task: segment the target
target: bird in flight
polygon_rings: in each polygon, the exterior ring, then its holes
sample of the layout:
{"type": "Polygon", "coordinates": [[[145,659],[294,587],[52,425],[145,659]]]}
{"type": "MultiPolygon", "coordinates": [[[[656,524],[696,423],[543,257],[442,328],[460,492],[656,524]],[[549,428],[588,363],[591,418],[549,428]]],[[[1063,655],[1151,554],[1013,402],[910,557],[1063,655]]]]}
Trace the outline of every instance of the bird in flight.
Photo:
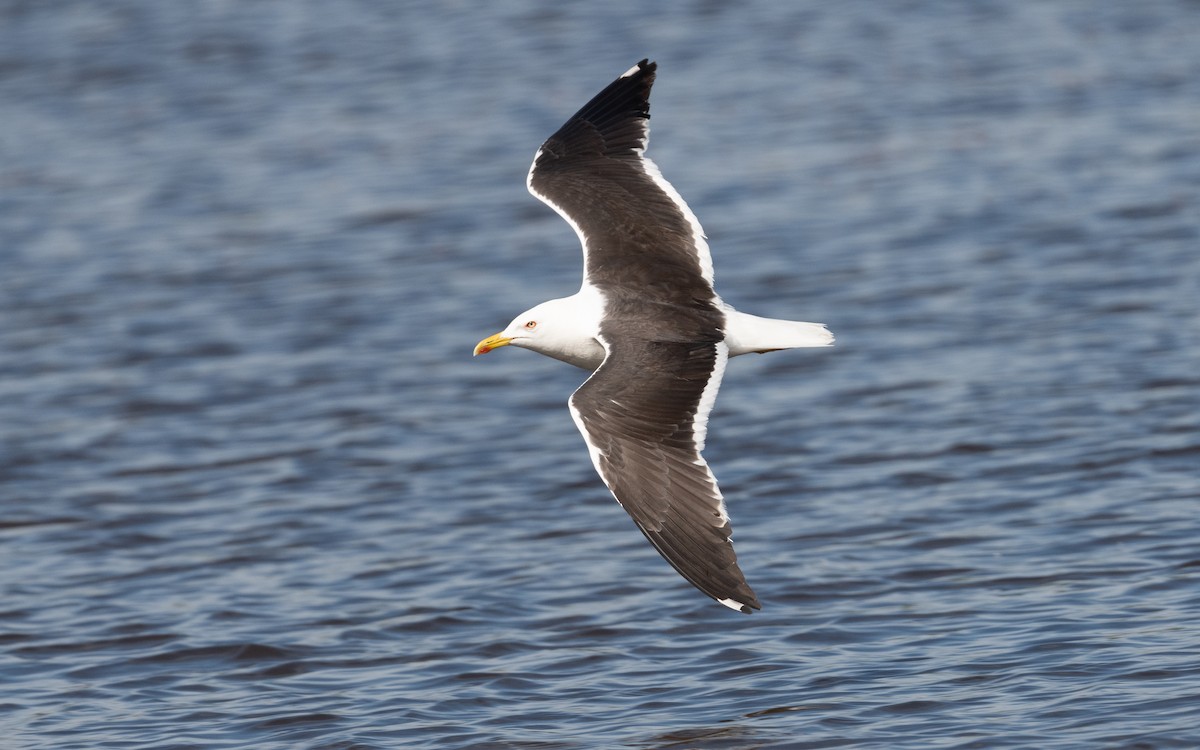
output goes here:
{"type": "Polygon", "coordinates": [[[832,345],[834,338],[822,324],[763,318],[739,312],[723,302],[713,289],[713,267],[709,248],[698,219],[645,153],[648,140],[649,98],[657,64],[643,59],[594,97],[537,150],[526,181],[529,191],[565,219],[581,240],[584,258],[584,280],[577,294],[544,302],[517,316],[503,331],[478,342],[475,356],[508,345],[529,349],[587,370],[591,374],[569,399],[569,410],[584,439],[593,464],[607,487],[659,553],[688,581],[721,604],[747,614],[762,607],[737,564],[726,506],[713,474],[702,456],[708,419],[729,357],[784,349],[832,345]]]}

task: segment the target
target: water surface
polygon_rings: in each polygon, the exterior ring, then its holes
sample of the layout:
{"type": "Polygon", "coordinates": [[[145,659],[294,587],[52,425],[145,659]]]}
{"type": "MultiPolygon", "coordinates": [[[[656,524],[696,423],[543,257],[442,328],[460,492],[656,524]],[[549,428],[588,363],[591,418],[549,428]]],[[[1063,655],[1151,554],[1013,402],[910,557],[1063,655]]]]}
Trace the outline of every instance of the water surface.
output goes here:
{"type": "Polygon", "coordinates": [[[1193,748],[1200,745],[1200,252],[1200,8],[1194,3],[801,3],[787,6],[489,3],[330,4],[279,2],[195,5],[119,0],[102,4],[4,3],[0,15],[0,728],[13,748],[982,748],[1193,748]],[[523,189],[535,147],[593,93],[645,56],[659,61],[650,152],[706,225],[724,298],[751,313],[828,322],[838,347],[737,359],[730,367],[712,421],[707,455],[727,494],[742,564],[765,609],[742,617],[705,599],[662,562],[599,483],[564,405],[583,373],[523,351],[470,359],[470,346],[534,303],[575,289],[581,265],[572,231],[523,189]]]}

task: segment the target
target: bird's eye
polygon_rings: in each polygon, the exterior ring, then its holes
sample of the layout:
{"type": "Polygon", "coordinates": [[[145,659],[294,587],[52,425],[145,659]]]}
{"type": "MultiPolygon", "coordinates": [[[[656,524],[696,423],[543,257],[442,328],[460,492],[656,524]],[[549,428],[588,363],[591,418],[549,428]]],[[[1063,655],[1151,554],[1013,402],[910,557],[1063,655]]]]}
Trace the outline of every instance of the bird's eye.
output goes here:
{"type": "Polygon", "coordinates": [[[529,330],[536,328],[538,322],[531,320],[524,324],[524,327],[529,330]]]}

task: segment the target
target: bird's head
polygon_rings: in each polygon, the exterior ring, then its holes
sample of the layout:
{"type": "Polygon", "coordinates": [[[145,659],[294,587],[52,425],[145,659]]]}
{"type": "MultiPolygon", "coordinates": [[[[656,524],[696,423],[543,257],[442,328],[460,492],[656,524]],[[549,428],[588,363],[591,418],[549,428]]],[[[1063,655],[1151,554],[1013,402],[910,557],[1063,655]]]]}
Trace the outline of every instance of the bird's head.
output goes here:
{"type": "Polygon", "coordinates": [[[553,348],[557,338],[561,336],[561,316],[556,315],[555,304],[560,300],[553,300],[541,304],[517,316],[504,330],[481,341],[475,346],[474,355],[484,354],[501,347],[511,345],[539,351],[553,348]]]}
{"type": "Polygon", "coordinates": [[[479,342],[474,349],[475,356],[501,347],[511,345],[528,349],[590,371],[595,370],[605,358],[605,352],[598,339],[601,312],[599,296],[580,293],[573,296],[544,302],[519,315],[502,331],[479,342]]]}

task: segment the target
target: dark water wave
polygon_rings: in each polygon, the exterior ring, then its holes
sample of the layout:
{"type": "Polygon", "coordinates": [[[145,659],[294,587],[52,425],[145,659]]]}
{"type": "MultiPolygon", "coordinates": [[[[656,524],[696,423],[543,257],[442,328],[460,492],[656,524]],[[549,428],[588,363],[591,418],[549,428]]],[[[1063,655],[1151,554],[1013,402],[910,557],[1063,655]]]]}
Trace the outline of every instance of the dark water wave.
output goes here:
{"type": "Polygon", "coordinates": [[[267,2],[195,6],[125,0],[100,4],[0,4],[0,724],[5,748],[831,748],[1194,748],[1200,745],[1200,305],[1200,10],[1192,3],[799,4],[769,7],[406,3],[365,5],[267,2]],[[590,94],[644,55],[659,60],[651,152],[706,225],[725,299],[754,313],[826,321],[839,337],[835,350],[739,358],[729,368],[706,451],[729,499],[740,557],[765,609],[743,618],[703,599],[663,564],[597,481],[564,404],[582,374],[527,353],[503,351],[472,362],[469,347],[532,303],[573,290],[580,262],[571,230],[523,191],[533,148],[590,94]]]}

